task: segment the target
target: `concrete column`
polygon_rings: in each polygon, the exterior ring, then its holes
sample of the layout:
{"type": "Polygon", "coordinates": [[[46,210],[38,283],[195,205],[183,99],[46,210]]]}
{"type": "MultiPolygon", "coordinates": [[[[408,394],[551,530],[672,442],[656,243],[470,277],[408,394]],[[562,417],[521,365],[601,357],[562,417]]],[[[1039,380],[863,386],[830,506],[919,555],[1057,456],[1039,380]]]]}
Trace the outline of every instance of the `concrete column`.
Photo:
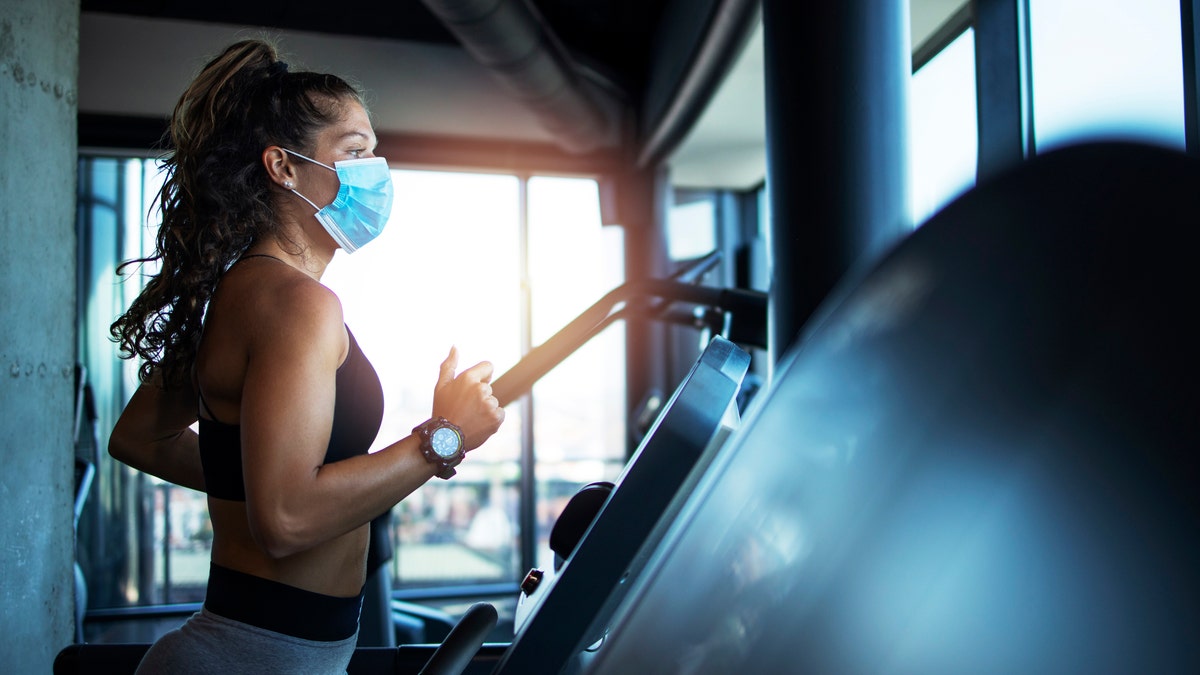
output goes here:
{"type": "Polygon", "coordinates": [[[77,148],[76,138],[79,0],[0,0],[0,385],[0,585],[0,670],[13,673],[50,673],[56,653],[74,639],[73,528],[73,433],[75,338],[75,204],[77,148]]]}

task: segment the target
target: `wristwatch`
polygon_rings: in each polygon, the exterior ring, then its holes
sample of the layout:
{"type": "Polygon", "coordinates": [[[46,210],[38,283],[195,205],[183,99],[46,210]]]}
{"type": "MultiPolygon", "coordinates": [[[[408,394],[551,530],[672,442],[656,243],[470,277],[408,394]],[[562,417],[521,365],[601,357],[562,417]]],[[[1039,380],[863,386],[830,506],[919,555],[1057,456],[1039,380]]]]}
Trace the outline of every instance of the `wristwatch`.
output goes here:
{"type": "Polygon", "coordinates": [[[449,479],[457,473],[455,468],[462,460],[465,454],[463,435],[460,428],[441,417],[435,417],[417,426],[413,430],[419,441],[421,451],[427,461],[439,467],[437,474],[438,478],[449,479]]]}

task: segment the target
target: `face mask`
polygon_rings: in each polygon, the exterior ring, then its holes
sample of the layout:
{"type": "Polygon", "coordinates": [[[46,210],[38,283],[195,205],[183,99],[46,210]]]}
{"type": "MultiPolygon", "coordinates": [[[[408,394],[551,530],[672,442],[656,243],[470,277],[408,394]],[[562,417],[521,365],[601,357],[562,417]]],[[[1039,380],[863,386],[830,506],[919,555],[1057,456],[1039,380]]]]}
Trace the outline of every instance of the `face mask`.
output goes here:
{"type": "Polygon", "coordinates": [[[324,208],[319,208],[309,199],[294,189],[290,190],[316,209],[315,217],[340,247],[348,253],[352,253],[377,237],[382,231],[390,215],[393,199],[393,188],[390,171],[385,158],[379,157],[338,161],[332,167],[285,148],[283,149],[290,154],[336,172],[340,183],[339,191],[333,202],[324,208]]]}

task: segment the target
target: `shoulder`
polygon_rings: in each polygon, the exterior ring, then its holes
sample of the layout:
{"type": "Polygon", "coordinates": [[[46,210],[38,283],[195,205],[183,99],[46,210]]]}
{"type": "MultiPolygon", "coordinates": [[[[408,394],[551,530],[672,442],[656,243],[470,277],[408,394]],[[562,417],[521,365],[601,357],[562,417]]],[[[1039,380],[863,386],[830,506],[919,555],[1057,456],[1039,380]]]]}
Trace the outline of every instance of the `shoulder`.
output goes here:
{"type": "Polygon", "coordinates": [[[339,362],[348,348],[348,342],[341,303],[336,294],[318,281],[296,270],[274,270],[268,268],[257,274],[240,274],[226,280],[218,298],[216,310],[224,327],[242,334],[248,358],[277,356],[295,358],[297,354],[324,355],[339,362]]]}
{"type": "Polygon", "coordinates": [[[332,325],[340,328],[343,324],[343,314],[340,300],[331,289],[304,274],[297,272],[273,280],[258,299],[259,310],[270,325],[279,328],[295,327],[308,328],[318,325],[332,325]]]}
{"type": "Polygon", "coordinates": [[[305,275],[298,273],[275,283],[266,297],[260,299],[258,329],[253,336],[251,347],[260,353],[264,350],[307,351],[318,349],[328,356],[335,356],[338,364],[349,347],[341,301],[334,292],[319,282],[305,275]]]}

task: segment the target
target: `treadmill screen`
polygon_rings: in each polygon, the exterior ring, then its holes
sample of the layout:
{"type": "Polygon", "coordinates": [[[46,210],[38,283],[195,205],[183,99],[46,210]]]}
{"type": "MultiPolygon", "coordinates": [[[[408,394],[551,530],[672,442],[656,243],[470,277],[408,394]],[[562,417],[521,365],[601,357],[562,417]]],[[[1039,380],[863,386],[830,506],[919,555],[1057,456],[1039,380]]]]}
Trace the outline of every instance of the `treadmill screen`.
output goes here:
{"type": "Polygon", "coordinates": [[[546,578],[527,619],[522,623],[494,673],[559,672],[594,641],[593,626],[604,622],[604,609],[613,605],[640,560],[639,551],[651,551],[677,509],[677,503],[702,472],[737,418],[736,399],[750,362],[750,355],[723,337],[715,336],[674,393],[615,482],[613,490],[573,552],[553,577],[546,578]]]}

